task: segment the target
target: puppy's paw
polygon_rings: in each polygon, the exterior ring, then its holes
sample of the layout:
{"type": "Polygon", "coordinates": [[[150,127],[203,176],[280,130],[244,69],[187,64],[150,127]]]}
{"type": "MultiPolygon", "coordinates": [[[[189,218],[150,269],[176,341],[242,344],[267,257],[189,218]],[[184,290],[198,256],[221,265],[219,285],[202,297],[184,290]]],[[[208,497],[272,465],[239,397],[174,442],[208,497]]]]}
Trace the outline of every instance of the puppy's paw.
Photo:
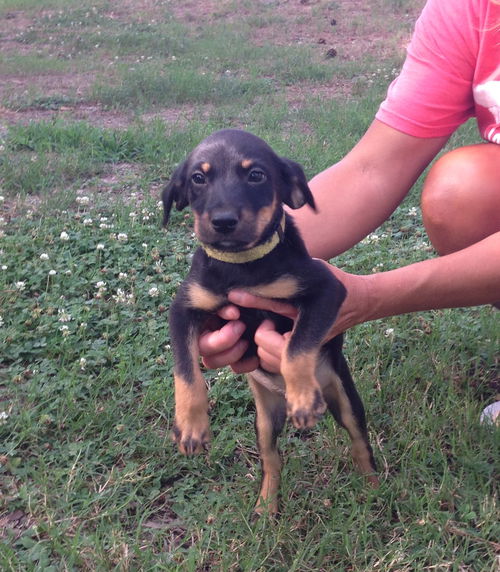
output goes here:
{"type": "Polygon", "coordinates": [[[192,424],[181,426],[181,424],[176,421],[172,431],[172,439],[177,445],[180,452],[184,455],[189,456],[201,453],[208,449],[210,438],[210,433],[208,419],[208,415],[206,420],[192,424]]]}
{"type": "Polygon", "coordinates": [[[293,425],[298,429],[304,429],[313,427],[316,423],[323,415],[326,410],[326,404],[321,393],[320,389],[312,389],[311,391],[293,395],[287,395],[287,415],[291,420],[293,425]]]}

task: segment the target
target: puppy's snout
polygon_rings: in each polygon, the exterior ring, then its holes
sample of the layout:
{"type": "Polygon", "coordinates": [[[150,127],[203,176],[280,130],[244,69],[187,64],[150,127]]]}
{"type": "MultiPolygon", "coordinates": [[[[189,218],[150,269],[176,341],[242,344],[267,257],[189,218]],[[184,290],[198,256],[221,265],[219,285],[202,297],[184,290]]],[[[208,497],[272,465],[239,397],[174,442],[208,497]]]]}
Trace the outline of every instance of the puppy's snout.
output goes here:
{"type": "Polygon", "coordinates": [[[219,210],[212,213],[210,221],[211,221],[212,226],[216,232],[224,234],[228,234],[234,231],[237,225],[239,220],[237,215],[234,211],[228,210],[219,210]]]}

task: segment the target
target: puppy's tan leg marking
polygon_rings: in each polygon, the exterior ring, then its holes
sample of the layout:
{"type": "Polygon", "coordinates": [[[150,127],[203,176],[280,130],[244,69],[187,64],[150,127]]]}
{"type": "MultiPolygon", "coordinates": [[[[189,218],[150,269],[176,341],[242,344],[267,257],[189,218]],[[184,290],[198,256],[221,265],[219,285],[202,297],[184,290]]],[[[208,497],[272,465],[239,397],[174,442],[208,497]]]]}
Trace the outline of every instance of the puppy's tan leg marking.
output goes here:
{"type": "Polygon", "coordinates": [[[257,441],[262,467],[262,481],[258,499],[255,508],[255,512],[260,515],[266,513],[273,515],[278,512],[278,498],[281,468],[282,464],[277,446],[277,438],[283,427],[286,418],[284,395],[280,392],[272,391],[257,381],[249,374],[247,378],[255,400],[256,408],[256,421],[255,425],[257,437],[257,441]]]}
{"type": "Polygon", "coordinates": [[[311,351],[289,357],[286,349],[282,363],[282,373],[285,380],[286,389],[287,413],[295,427],[299,429],[309,428],[315,425],[326,409],[326,404],[323,398],[320,386],[316,377],[316,367],[318,355],[318,350],[311,351]]]}
{"type": "Polygon", "coordinates": [[[377,487],[379,483],[378,477],[374,474],[376,470],[372,460],[372,454],[371,449],[366,432],[359,424],[354,413],[349,399],[346,393],[341,380],[335,372],[329,369],[329,383],[325,384],[322,383],[325,396],[329,402],[332,400],[336,403],[341,422],[344,427],[347,431],[352,441],[351,450],[353,458],[360,472],[365,476],[367,480],[372,486],[377,487]]]}
{"type": "Polygon", "coordinates": [[[194,376],[194,380],[188,380],[178,371],[174,371],[175,393],[175,422],[173,430],[173,438],[182,454],[189,455],[200,453],[207,448],[210,439],[207,388],[198,363],[198,344],[193,338],[189,344],[194,376]]]}

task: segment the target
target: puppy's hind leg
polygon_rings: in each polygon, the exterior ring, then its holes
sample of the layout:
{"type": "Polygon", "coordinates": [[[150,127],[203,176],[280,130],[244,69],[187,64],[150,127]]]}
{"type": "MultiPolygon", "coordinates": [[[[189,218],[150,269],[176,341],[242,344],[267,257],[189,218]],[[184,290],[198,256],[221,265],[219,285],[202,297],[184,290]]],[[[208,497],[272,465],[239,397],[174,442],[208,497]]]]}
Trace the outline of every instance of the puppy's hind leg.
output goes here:
{"type": "Polygon", "coordinates": [[[348,432],[352,443],[351,450],[354,461],[359,470],[373,487],[378,487],[379,481],[375,471],[377,471],[372,448],[369,441],[364,408],[363,404],[356,389],[343,354],[336,359],[336,370],[325,364],[321,366],[322,371],[320,375],[323,394],[329,410],[339,424],[348,432]]]}
{"type": "Polygon", "coordinates": [[[249,384],[255,400],[256,410],[255,426],[258,446],[262,468],[262,480],[258,499],[254,510],[257,515],[265,514],[276,515],[278,511],[278,498],[281,468],[282,464],[276,441],[286,421],[286,404],[283,390],[274,387],[266,374],[260,370],[256,370],[247,376],[249,384]]]}

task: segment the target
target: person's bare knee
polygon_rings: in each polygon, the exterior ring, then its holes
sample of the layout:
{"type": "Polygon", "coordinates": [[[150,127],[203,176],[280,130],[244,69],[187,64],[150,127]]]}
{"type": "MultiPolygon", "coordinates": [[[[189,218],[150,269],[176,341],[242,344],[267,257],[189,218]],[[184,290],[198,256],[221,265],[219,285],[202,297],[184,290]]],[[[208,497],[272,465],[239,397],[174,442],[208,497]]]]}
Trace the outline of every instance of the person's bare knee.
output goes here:
{"type": "Polygon", "coordinates": [[[441,157],[433,166],[425,182],[421,202],[423,219],[429,238],[439,254],[446,254],[466,247],[500,230],[500,146],[491,144],[482,144],[457,149],[441,157]]]}

